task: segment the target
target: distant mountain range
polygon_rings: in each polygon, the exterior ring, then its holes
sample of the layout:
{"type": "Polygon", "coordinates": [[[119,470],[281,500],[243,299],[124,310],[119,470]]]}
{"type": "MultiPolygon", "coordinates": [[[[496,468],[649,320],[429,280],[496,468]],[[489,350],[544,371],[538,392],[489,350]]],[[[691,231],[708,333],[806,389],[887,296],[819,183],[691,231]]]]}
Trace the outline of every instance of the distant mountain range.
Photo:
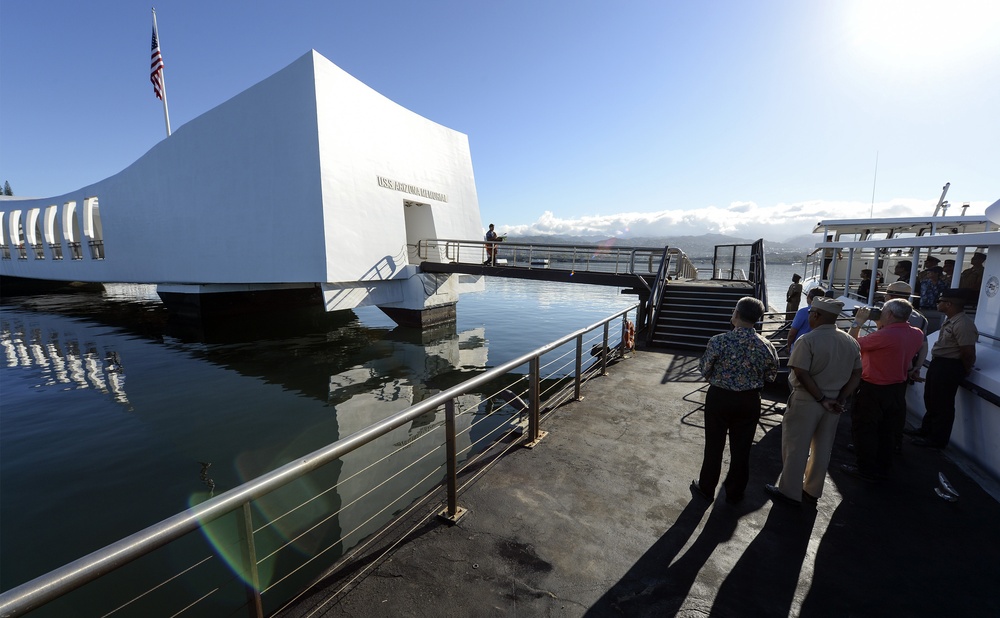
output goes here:
{"type": "MultiPolygon", "coordinates": [[[[600,236],[547,235],[521,236],[508,235],[507,242],[535,244],[616,245],[638,247],[661,247],[668,246],[680,249],[692,259],[712,258],[716,245],[733,244],[752,244],[756,239],[739,238],[720,234],[706,234],[697,236],[611,238],[600,236]]],[[[819,239],[819,235],[801,235],[779,242],[764,239],[765,253],[769,261],[784,262],[792,259],[801,260],[804,255],[813,250],[819,239]]]]}

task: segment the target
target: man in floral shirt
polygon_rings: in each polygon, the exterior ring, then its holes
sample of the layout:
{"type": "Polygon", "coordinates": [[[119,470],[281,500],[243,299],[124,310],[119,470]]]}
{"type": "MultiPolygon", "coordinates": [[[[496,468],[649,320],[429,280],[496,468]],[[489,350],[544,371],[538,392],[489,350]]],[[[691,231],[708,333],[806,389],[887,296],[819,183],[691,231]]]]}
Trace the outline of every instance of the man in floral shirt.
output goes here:
{"type": "Polygon", "coordinates": [[[711,338],[699,364],[700,371],[710,384],[705,401],[705,449],[699,480],[692,482],[692,490],[710,501],[714,499],[715,488],[721,474],[721,468],[727,433],[729,437],[731,461],[727,476],[723,482],[728,503],[737,503],[742,500],[749,477],[750,452],[761,412],[760,392],[766,382],[772,382],[776,377],[778,364],[776,350],[770,342],[755,331],[755,325],[763,316],[764,304],[754,297],[744,297],[738,301],[730,321],[735,329],[711,338]]]}

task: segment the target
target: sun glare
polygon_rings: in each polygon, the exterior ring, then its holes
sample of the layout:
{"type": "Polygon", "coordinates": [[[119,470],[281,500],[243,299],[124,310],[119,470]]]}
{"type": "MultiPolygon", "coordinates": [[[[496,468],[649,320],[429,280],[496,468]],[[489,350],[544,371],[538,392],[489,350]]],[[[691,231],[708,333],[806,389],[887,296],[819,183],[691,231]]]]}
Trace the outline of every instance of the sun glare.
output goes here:
{"type": "Polygon", "coordinates": [[[922,69],[947,66],[960,61],[971,61],[981,54],[997,54],[999,37],[996,31],[1000,26],[1000,3],[995,0],[862,0],[851,4],[848,21],[853,47],[868,60],[899,69],[922,69]]]}

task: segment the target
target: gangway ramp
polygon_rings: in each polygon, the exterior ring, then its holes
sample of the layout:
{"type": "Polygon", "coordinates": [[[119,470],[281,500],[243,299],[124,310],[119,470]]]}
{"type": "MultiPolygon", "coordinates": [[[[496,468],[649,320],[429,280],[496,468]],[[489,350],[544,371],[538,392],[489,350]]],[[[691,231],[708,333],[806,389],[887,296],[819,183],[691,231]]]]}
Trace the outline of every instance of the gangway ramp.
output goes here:
{"type": "Polygon", "coordinates": [[[632,288],[647,293],[656,277],[665,251],[665,247],[639,247],[607,245],[546,244],[435,239],[428,239],[417,242],[416,252],[421,271],[431,273],[454,273],[632,288]]]}

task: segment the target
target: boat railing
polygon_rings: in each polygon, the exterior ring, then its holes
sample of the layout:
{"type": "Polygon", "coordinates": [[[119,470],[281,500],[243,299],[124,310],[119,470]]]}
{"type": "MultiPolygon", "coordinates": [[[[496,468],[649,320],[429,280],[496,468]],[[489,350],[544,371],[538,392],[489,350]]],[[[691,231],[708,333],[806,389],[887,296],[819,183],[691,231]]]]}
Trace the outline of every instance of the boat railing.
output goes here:
{"type": "MultiPolygon", "coordinates": [[[[365,428],[225,492],[40,577],[0,594],[0,616],[19,615],[43,607],[45,615],[77,615],[83,606],[87,615],[110,615],[122,610],[129,615],[269,615],[282,611],[306,594],[313,583],[328,579],[392,529],[392,522],[404,517],[424,522],[436,515],[452,524],[464,513],[458,501],[461,490],[489,468],[502,453],[519,446],[534,446],[545,434],[539,425],[557,406],[581,398],[581,386],[591,378],[605,374],[608,363],[624,356],[629,317],[639,308],[636,304],[434,395],[365,428]],[[351,458],[344,459],[359,449],[376,449],[351,458]]],[[[371,563],[361,562],[348,578],[362,575],[371,563]]]]}
{"type": "MultiPolygon", "coordinates": [[[[416,243],[416,255],[420,260],[469,264],[482,264],[492,261],[497,265],[528,268],[623,274],[652,275],[659,271],[663,250],[659,247],[639,247],[619,245],[588,245],[524,243],[500,241],[495,242],[449,239],[422,239],[416,243]],[[496,256],[490,256],[495,248],[496,256]]],[[[680,268],[693,268],[688,259],[687,264],[679,261],[680,268]]]]}

